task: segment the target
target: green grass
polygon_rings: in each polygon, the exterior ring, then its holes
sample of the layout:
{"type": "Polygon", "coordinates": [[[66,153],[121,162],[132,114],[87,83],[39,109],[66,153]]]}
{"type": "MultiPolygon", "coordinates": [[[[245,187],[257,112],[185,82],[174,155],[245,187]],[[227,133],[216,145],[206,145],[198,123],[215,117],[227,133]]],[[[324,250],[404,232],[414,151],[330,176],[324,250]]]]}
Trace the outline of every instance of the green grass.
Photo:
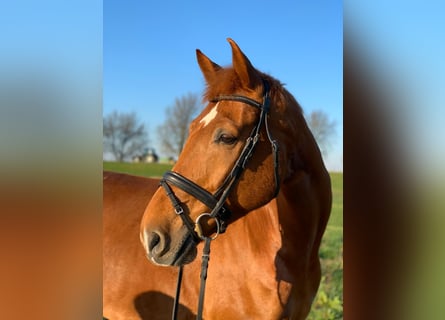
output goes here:
{"type": "MultiPolygon", "coordinates": [[[[343,173],[331,173],[331,178],[333,198],[332,212],[324,235],[322,241],[319,253],[322,267],[322,279],[318,293],[314,301],[313,306],[308,318],[310,320],[334,320],[343,319],[343,173]]],[[[122,163],[110,162],[104,162],[103,165],[104,170],[119,172],[148,177],[161,177],[163,173],[171,169],[171,164],[122,163]]]]}
{"type": "Polygon", "coordinates": [[[322,268],[322,279],[318,293],[308,318],[308,320],[334,320],[343,319],[343,173],[331,173],[331,177],[333,200],[331,215],[324,235],[322,241],[319,254],[322,268]]]}

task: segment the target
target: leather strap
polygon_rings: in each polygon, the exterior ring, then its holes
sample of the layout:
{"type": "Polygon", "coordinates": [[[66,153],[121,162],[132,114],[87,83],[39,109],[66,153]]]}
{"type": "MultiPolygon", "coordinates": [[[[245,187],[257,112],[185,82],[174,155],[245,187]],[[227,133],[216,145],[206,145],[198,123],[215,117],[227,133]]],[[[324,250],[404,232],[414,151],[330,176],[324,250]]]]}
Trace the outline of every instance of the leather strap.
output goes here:
{"type": "Polygon", "coordinates": [[[195,242],[198,243],[200,242],[200,239],[194,231],[194,223],[190,218],[188,215],[185,215],[181,203],[177,198],[171,188],[166,181],[162,179],[159,184],[165,189],[167,195],[172,203],[173,206],[177,215],[179,215],[183,221],[184,224],[192,235],[195,242]]]}
{"type": "Polygon", "coordinates": [[[200,276],[201,280],[200,285],[200,290],[198,303],[197,316],[196,320],[202,320],[202,316],[204,304],[205,289],[207,276],[208,263],[210,258],[210,248],[211,238],[206,237],[204,241],[204,246],[202,256],[201,272],[200,276]]]}
{"type": "MultiPolygon", "coordinates": [[[[213,212],[215,211],[214,217],[218,219],[220,227],[219,232],[224,233],[227,227],[227,222],[231,215],[231,211],[224,205],[218,207],[218,211],[213,209],[218,205],[218,200],[215,196],[192,181],[176,172],[172,171],[169,171],[164,174],[161,184],[168,194],[171,189],[168,183],[173,185],[193,196],[207,206],[213,212]]],[[[186,224],[187,227],[192,234],[199,239],[199,236],[196,235],[195,228],[186,224]]],[[[169,196],[170,199],[177,212],[178,201],[176,197],[173,199],[169,196]]],[[[182,207],[179,202],[182,211],[183,211],[182,207]]],[[[192,221],[189,218],[188,221],[192,221]]]]}
{"type": "Polygon", "coordinates": [[[183,266],[180,266],[178,272],[177,284],[176,288],[175,297],[172,314],[172,320],[177,320],[177,315],[179,307],[179,302],[181,285],[182,281],[183,270],[183,266]]]}
{"type": "MultiPolygon", "coordinates": [[[[176,172],[170,171],[165,173],[161,181],[161,185],[165,190],[173,205],[177,214],[180,215],[185,225],[193,236],[196,241],[204,240],[204,245],[202,257],[201,276],[201,280],[198,306],[197,319],[201,320],[202,318],[208,263],[210,256],[210,243],[214,238],[207,237],[201,234],[196,233],[193,222],[188,215],[183,215],[184,211],[180,202],[176,197],[169,184],[176,186],[196,198],[212,210],[210,214],[203,214],[216,219],[218,227],[217,234],[225,232],[231,212],[226,208],[225,203],[232,189],[240,177],[246,166],[248,161],[252,155],[256,145],[259,140],[261,129],[264,123],[266,133],[272,149],[275,180],[275,192],[274,197],[276,197],[280,189],[279,166],[278,152],[279,150],[277,141],[273,139],[268,126],[268,120],[270,108],[270,88],[268,82],[263,79],[264,89],[263,101],[260,103],[248,97],[237,95],[221,95],[209,101],[216,102],[224,100],[229,101],[236,101],[244,103],[260,109],[260,116],[258,121],[247,140],[243,149],[229,174],[214,195],[201,187],[197,184],[176,172]]],[[[178,281],[175,300],[173,310],[172,318],[176,320],[182,275],[182,265],[178,274],[178,281]]],[[[195,224],[199,224],[199,217],[195,224]]]]}

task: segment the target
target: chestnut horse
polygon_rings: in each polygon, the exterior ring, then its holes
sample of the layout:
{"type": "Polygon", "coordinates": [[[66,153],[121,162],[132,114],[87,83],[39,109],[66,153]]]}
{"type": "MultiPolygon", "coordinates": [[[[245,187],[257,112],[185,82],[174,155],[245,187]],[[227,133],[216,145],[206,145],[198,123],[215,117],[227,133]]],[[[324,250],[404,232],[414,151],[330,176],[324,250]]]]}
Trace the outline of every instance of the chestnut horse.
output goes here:
{"type": "Polygon", "coordinates": [[[200,311],[197,305],[203,303],[203,319],[306,319],[320,282],[321,274],[318,250],[331,210],[331,190],[329,174],[325,168],[319,149],[304,119],[303,112],[294,98],[277,80],[255,69],[234,41],[228,38],[232,51],[232,67],[222,68],[197,50],[198,63],[207,83],[204,99],[209,103],[202,112],[190,125],[189,137],[175,166],[160,181],[161,187],[154,191],[159,181],[120,175],[104,177],[104,316],[113,319],[169,319],[172,310],[177,270],[171,266],[184,266],[178,319],[193,319],[200,311]],[[200,282],[201,260],[207,261],[210,244],[211,248],[204,299],[200,298],[200,282]],[[137,248],[136,223],[143,213],[139,235],[146,253],[137,248]],[[196,257],[205,247],[206,251],[201,259],[196,257]],[[147,262],[144,253],[152,263],[147,262]]]}

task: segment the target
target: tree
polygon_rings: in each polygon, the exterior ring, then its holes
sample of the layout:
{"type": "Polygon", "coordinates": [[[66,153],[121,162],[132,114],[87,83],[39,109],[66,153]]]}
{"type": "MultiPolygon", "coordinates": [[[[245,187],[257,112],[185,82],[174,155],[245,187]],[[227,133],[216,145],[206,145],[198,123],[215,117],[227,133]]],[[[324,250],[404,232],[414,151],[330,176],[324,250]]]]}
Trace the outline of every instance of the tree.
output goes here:
{"type": "Polygon", "coordinates": [[[148,135],[143,124],[138,122],[137,118],[135,113],[119,113],[115,111],[103,118],[103,129],[104,151],[112,153],[117,161],[122,162],[125,158],[133,156],[134,154],[142,151],[147,147],[148,141],[148,135]]]}
{"type": "Polygon", "coordinates": [[[158,135],[161,147],[165,153],[175,157],[179,155],[183,147],[188,135],[188,129],[189,125],[199,108],[198,96],[196,94],[188,93],[188,94],[176,99],[174,105],[166,109],[166,118],[165,123],[158,127],[158,135]]]}
{"type": "Polygon", "coordinates": [[[315,110],[310,113],[306,120],[307,120],[308,125],[318,144],[323,155],[326,156],[329,148],[331,140],[335,132],[336,125],[335,121],[330,121],[327,115],[323,111],[319,110],[315,110]]]}

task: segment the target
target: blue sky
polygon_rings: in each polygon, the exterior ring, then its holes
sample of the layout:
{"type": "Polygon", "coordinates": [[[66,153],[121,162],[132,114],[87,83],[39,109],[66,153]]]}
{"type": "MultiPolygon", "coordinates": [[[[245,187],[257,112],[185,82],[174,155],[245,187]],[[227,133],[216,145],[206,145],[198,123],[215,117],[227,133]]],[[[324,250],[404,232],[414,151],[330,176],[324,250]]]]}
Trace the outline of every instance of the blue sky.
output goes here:
{"type": "MultiPolygon", "coordinates": [[[[326,158],[329,169],[342,165],[342,39],[342,1],[254,1],[188,2],[109,1],[79,0],[73,1],[44,0],[40,1],[18,0],[0,3],[0,22],[0,79],[10,81],[12,77],[18,81],[28,73],[44,74],[40,83],[57,84],[60,88],[54,92],[69,91],[69,103],[78,102],[82,109],[64,108],[82,116],[81,125],[90,118],[91,134],[101,144],[101,100],[103,90],[103,113],[116,109],[137,112],[149,128],[152,141],[156,138],[155,129],[164,119],[164,109],[173,103],[174,98],[189,92],[201,93],[203,81],[195,60],[195,49],[199,48],[217,62],[224,65],[230,63],[230,49],[225,39],[230,36],[237,41],[256,67],[271,74],[284,82],[308,113],[315,109],[321,109],[337,122],[337,134],[330,157],[326,158]]],[[[370,66],[390,79],[391,91],[397,91],[410,102],[410,108],[395,111],[406,119],[407,144],[422,149],[420,162],[427,168],[433,159],[442,168],[443,158],[444,115],[445,51],[445,35],[443,25],[444,1],[344,1],[345,20],[358,35],[359,45],[370,60],[375,61],[370,66]],[[435,156],[428,156],[433,149],[435,156]]]]}
{"type": "Polygon", "coordinates": [[[325,162],[330,170],[342,170],[343,126],[342,105],[343,101],[342,80],[342,1],[334,1],[232,1],[194,2],[178,1],[113,1],[104,1],[103,22],[103,114],[107,115],[114,110],[125,112],[135,112],[149,129],[150,140],[158,151],[156,129],[165,119],[165,108],[172,105],[176,98],[190,92],[201,95],[204,87],[204,81],[196,62],[195,49],[199,48],[214,61],[221,65],[229,65],[231,61],[231,50],[225,38],[232,37],[249,58],[255,67],[281,80],[300,103],[307,114],[314,110],[323,110],[337,125],[330,153],[325,162]]]}

